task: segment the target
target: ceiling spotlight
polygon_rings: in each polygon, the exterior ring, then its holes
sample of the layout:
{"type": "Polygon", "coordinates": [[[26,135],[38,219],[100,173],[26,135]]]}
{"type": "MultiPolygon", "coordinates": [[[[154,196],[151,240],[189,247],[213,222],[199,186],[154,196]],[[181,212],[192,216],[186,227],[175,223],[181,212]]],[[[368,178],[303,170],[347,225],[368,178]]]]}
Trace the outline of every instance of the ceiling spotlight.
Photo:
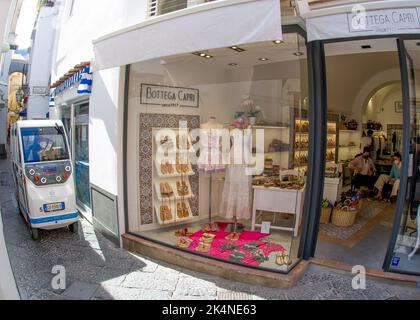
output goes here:
{"type": "Polygon", "coordinates": [[[212,58],[214,56],[208,55],[203,56],[208,59],[212,58]]]}
{"type": "Polygon", "coordinates": [[[285,42],[282,40],[274,40],[273,43],[277,44],[281,44],[285,42]]]}
{"type": "Polygon", "coordinates": [[[296,53],[292,53],[296,56],[301,56],[305,54],[301,52],[294,52],[296,53]]]}
{"type": "Polygon", "coordinates": [[[206,55],[207,54],[203,53],[198,54],[202,57],[206,57],[206,55]]]}
{"type": "Polygon", "coordinates": [[[260,61],[267,61],[270,59],[266,58],[259,58],[260,61]]]}
{"type": "Polygon", "coordinates": [[[199,57],[200,53],[201,52],[195,52],[191,53],[194,55],[198,55],[199,57]]]}
{"type": "Polygon", "coordinates": [[[235,63],[229,63],[229,66],[237,66],[239,64],[235,63]]]}
{"type": "Polygon", "coordinates": [[[230,46],[232,47],[228,47],[231,49],[238,52],[242,52],[246,50],[244,49],[243,49],[237,46],[230,46]]]}

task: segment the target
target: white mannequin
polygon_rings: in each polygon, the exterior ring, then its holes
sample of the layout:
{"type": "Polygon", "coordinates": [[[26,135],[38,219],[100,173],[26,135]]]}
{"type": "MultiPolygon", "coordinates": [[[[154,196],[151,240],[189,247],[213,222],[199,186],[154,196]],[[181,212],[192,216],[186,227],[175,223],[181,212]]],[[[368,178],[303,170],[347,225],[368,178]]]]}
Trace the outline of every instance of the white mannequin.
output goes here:
{"type": "Polygon", "coordinates": [[[203,129],[211,130],[212,129],[222,129],[224,128],[223,124],[220,123],[216,121],[216,117],[213,116],[209,118],[208,122],[201,124],[200,128],[203,129]]]}
{"type": "Polygon", "coordinates": [[[210,177],[209,182],[209,224],[212,220],[211,214],[212,212],[211,208],[212,194],[212,173],[224,172],[225,166],[221,163],[220,132],[217,131],[224,128],[223,124],[216,121],[216,117],[212,116],[207,122],[200,125],[201,130],[205,132],[200,132],[200,139],[207,139],[207,141],[202,141],[200,148],[206,149],[207,155],[204,159],[201,158],[199,159],[198,170],[200,172],[208,173],[210,177]],[[214,160],[218,158],[218,163],[214,160]],[[200,163],[200,160],[204,162],[205,163],[200,163]],[[217,163],[212,163],[213,160],[217,163]]]}

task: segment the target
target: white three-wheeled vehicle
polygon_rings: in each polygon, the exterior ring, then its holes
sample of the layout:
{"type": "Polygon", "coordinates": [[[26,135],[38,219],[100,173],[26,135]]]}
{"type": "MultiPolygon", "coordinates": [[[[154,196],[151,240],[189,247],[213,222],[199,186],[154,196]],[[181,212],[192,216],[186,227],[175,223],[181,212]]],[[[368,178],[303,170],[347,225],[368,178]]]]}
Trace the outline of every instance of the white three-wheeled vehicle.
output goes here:
{"type": "Polygon", "coordinates": [[[38,239],[38,229],[45,229],[49,230],[68,226],[71,232],[77,232],[79,215],[76,204],[72,162],[70,157],[69,146],[62,122],[58,120],[25,120],[16,122],[11,128],[10,137],[12,166],[19,208],[29,227],[33,240],[38,239]]]}

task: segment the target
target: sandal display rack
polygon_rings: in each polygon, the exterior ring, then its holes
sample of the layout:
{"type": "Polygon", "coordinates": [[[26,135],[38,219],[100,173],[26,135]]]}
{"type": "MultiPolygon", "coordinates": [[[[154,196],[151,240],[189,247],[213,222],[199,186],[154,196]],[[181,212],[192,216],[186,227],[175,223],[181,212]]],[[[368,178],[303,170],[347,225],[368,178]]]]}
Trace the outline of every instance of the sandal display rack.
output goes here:
{"type": "Polygon", "coordinates": [[[193,216],[189,200],[195,196],[192,190],[189,177],[195,174],[192,167],[188,151],[192,144],[187,130],[183,129],[163,128],[157,128],[153,130],[153,160],[154,164],[153,177],[153,200],[156,222],[161,225],[180,223],[193,219],[193,216]],[[169,215],[162,213],[170,211],[169,215]]]}

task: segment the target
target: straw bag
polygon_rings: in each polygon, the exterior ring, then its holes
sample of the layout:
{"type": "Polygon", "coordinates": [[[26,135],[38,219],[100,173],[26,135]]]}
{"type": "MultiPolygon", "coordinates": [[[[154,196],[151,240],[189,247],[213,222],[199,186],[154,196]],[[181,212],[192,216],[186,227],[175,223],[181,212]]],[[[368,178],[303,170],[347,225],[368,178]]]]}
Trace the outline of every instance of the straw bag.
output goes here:
{"type": "Polygon", "coordinates": [[[344,227],[348,227],[353,225],[360,210],[346,211],[348,210],[342,210],[338,208],[334,208],[333,210],[332,217],[332,222],[335,226],[344,227]]]}
{"type": "Polygon", "coordinates": [[[330,222],[330,218],[332,209],[329,207],[327,208],[321,208],[321,216],[320,223],[323,224],[328,224],[330,222]]]}

